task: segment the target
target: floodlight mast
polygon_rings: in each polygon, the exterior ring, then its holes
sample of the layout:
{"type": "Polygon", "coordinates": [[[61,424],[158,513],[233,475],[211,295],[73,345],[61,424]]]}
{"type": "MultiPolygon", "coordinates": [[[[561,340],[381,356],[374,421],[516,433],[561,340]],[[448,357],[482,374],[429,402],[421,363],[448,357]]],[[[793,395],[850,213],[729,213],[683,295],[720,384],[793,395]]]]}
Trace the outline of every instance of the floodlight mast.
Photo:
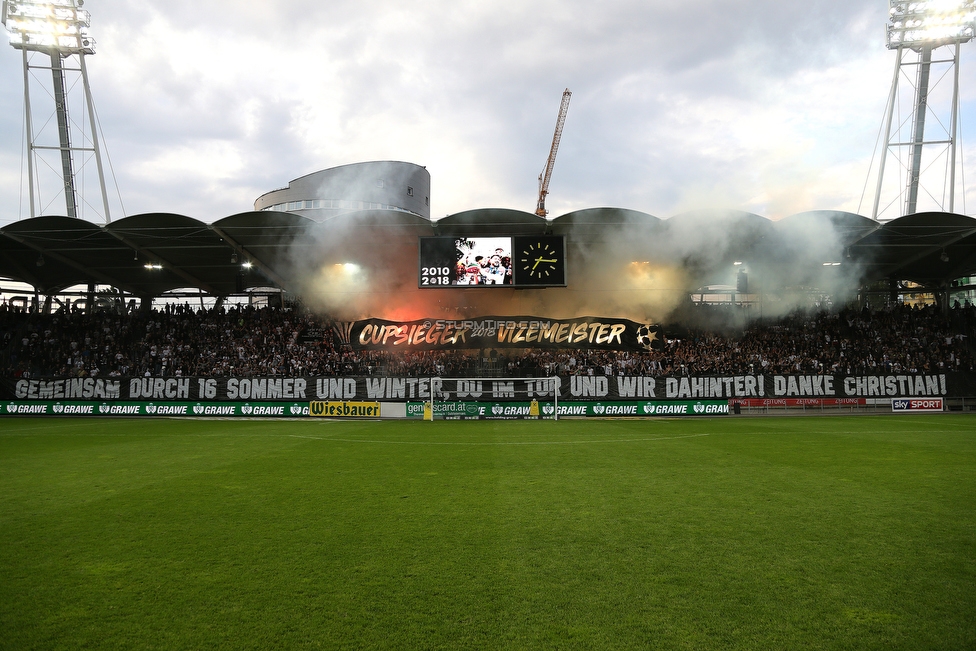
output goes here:
{"type": "Polygon", "coordinates": [[[59,151],[61,162],[61,188],[64,198],[68,217],[79,217],[74,162],[74,152],[91,152],[95,160],[103,207],[105,222],[111,221],[98,138],[97,125],[85,61],[85,55],[94,54],[94,41],[88,34],[91,14],[81,9],[85,0],[2,0],[2,22],[6,29],[12,47],[21,50],[24,70],[25,120],[27,134],[30,217],[36,217],[42,200],[34,194],[37,181],[37,155],[39,151],[54,150],[59,151]],[[58,127],[58,146],[47,146],[38,142],[38,134],[34,133],[30,89],[30,69],[50,69],[52,76],[52,94],[58,127]],[[91,132],[91,147],[72,144],[72,125],[68,113],[68,99],[65,80],[65,71],[80,73],[91,132]],[[36,65],[31,63],[30,51],[48,55],[49,65],[36,65]],[[66,66],[66,60],[76,56],[78,60],[78,68],[66,66]]]}
{"type": "Polygon", "coordinates": [[[877,221],[881,197],[886,159],[890,150],[900,147],[910,147],[909,165],[903,215],[917,212],[922,162],[922,153],[924,145],[948,145],[950,162],[947,166],[948,211],[953,213],[955,193],[955,172],[959,103],[959,45],[973,39],[976,34],[976,0],[889,0],[889,22],[887,26],[887,48],[897,52],[894,73],[885,122],[885,142],[881,157],[872,218],[877,221]],[[954,68],[949,130],[947,139],[926,141],[925,136],[926,115],[929,109],[929,84],[932,63],[949,64],[954,68]],[[892,121],[898,94],[898,88],[902,67],[917,66],[915,74],[915,97],[912,112],[912,126],[909,142],[892,142],[892,121]],[[936,61],[932,59],[933,50],[948,46],[952,51],[951,58],[936,61]],[[907,61],[905,55],[909,50],[917,55],[916,61],[907,61]]]}

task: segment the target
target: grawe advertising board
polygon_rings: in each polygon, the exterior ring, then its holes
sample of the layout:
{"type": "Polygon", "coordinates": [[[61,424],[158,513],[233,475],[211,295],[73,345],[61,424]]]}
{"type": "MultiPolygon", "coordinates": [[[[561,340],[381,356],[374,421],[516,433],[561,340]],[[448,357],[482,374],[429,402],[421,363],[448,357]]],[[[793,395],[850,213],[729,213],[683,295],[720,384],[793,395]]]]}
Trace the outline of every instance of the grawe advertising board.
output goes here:
{"type": "Polygon", "coordinates": [[[893,413],[913,413],[940,412],[944,411],[944,401],[940,398],[926,398],[924,399],[894,399],[891,403],[893,413]]]}
{"type": "Polygon", "coordinates": [[[0,404],[0,414],[7,415],[95,416],[165,417],[169,416],[190,417],[304,417],[309,415],[309,403],[262,402],[258,403],[223,402],[217,403],[161,402],[111,402],[51,401],[7,401],[0,404]]]}

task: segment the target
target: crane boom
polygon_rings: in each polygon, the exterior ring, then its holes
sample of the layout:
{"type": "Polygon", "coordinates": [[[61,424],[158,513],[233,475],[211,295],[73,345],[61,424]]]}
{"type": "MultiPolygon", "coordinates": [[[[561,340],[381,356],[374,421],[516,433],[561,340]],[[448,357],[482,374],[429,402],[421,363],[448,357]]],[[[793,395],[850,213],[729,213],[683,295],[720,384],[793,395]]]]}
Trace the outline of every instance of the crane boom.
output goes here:
{"type": "Polygon", "coordinates": [[[548,213],[545,204],[545,200],[548,193],[549,184],[568,109],[572,92],[567,88],[563,93],[551,147],[544,171],[539,177],[539,194],[537,206],[535,214],[541,217],[545,217],[548,213]]]}

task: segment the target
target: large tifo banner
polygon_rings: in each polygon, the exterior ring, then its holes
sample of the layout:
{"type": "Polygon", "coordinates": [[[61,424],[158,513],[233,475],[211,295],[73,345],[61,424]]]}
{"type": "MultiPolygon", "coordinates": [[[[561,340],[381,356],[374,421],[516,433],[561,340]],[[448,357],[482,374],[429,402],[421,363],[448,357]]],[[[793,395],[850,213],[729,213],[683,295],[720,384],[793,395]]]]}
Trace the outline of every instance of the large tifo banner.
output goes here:
{"type": "Polygon", "coordinates": [[[560,401],[723,400],[774,398],[912,398],[976,396],[976,373],[959,373],[844,376],[840,375],[757,375],[689,377],[603,376],[560,376],[547,379],[456,379],[393,377],[305,377],[191,378],[167,377],[39,379],[0,379],[0,400],[50,401],[54,400],[230,402],[266,402],[359,401],[407,402],[434,399],[438,401],[524,401],[552,399],[554,384],[560,401]]]}
{"type": "Polygon", "coordinates": [[[660,348],[663,343],[660,326],[639,323],[625,319],[605,317],[580,317],[573,319],[546,319],[532,316],[494,317],[490,316],[467,320],[432,319],[400,322],[377,319],[370,319],[336,325],[335,331],[341,343],[348,344],[356,349],[399,350],[433,350],[511,348],[628,350],[650,350],[660,348]]]}

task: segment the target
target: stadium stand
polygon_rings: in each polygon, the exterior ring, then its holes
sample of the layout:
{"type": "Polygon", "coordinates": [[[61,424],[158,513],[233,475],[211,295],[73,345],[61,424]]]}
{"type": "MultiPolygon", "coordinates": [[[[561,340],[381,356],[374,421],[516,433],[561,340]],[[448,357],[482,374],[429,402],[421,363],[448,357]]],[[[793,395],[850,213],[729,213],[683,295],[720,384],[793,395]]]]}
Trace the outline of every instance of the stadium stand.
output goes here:
{"type": "MultiPolygon", "coordinates": [[[[934,306],[921,308],[899,305],[883,309],[796,312],[782,318],[757,321],[730,333],[701,327],[671,326],[663,350],[650,352],[509,350],[412,352],[362,351],[339,345],[331,319],[295,309],[239,307],[195,311],[186,305],[167,306],[163,311],[89,314],[63,310],[53,314],[39,314],[0,304],[0,373],[7,378],[68,377],[173,377],[389,375],[417,377],[467,375],[521,377],[552,375],[635,375],[658,376],[787,373],[821,374],[920,373],[975,370],[973,342],[976,331],[976,307],[966,304],[943,313],[934,306]]],[[[693,309],[701,314],[719,308],[700,306],[693,309]]]]}

